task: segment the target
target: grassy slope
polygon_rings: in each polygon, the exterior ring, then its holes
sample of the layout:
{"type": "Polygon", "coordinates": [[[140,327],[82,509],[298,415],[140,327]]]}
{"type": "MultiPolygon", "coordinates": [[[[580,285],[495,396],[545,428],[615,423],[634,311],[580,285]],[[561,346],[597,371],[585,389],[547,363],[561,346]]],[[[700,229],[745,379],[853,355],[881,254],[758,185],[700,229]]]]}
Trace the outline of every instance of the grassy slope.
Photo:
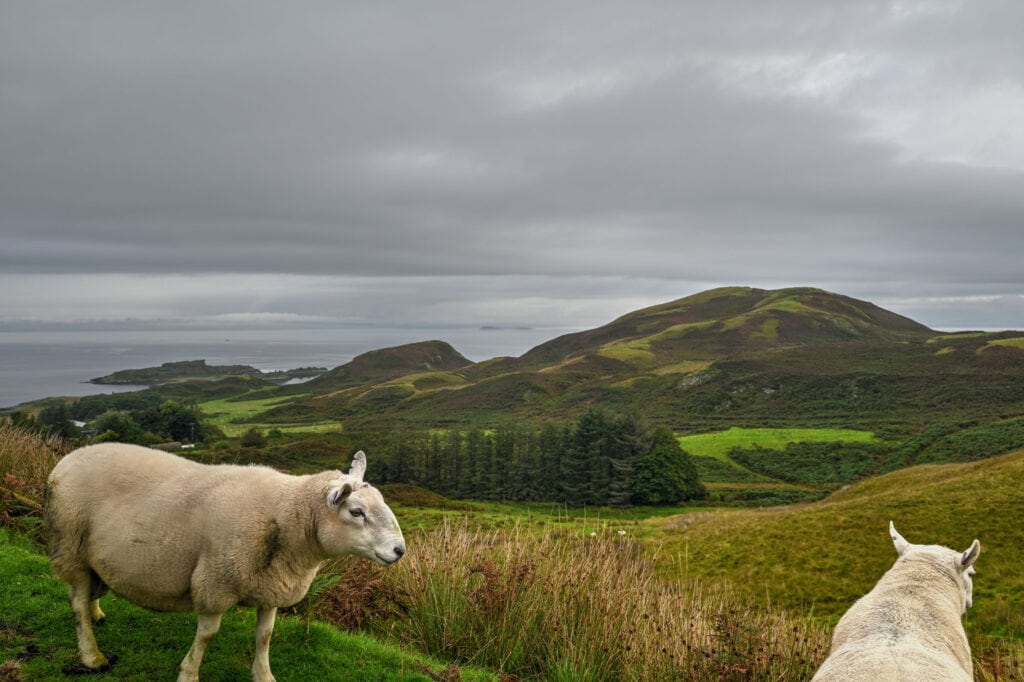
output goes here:
{"type": "MultiPolygon", "coordinates": [[[[25,680],[60,679],[62,667],[77,660],[74,627],[64,584],[52,577],[47,560],[23,541],[0,531],[0,575],[4,575],[4,587],[0,592],[0,663],[18,657],[22,659],[21,675],[25,680]]],[[[422,671],[424,663],[433,671],[441,671],[445,665],[389,647],[368,636],[341,632],[319,622],[307,623],[298,617],[279,617],[271,648],[271,663],[278,680],[423,681],[433,679],[422,671]]],[[[97,638],[103,651],[120,657],[110,672],[89,679],[136,680],[172,679],[195,634],[194,615],[157,613],[141,609],[113,596],[102,599],[108,621],[97,628],[97,638]]],[[[202,679],[207,682],[248,679],[252,660],[255,617],[253,609],[237,609],[227,613],[221,630],[209,646],[201,669],[202,679]]],[[[490,674],[463,669],[464,679],[494,679],[490,674]]]]}
{"type": "Polygon", "coordinates": [[[746,498],[746,505],[776,504],[813,499],[820,495],[815,487],[785,482],[747,468],[729,456],[733,448],[750,448],[757,447],[774,450],[783,450],[789,443],[812,442],[879,442],[873,432],[852,429],[770,428],[746,428],[732,427],[726,430],[678,437],[679,445],[693,457],[702,480],[715,499],[729,500],[734,503],[740,498],[746,498]]]}
{"type": "Polygon", "coordinates": [[[757,446],[768,449],[783,449],[788,443],[805,442],[873,442],[878,440],[871,431],[844,429],[743,428],[733,427],[724,431],[684,436],[678,438],[681,447],[692,455],[713,457],[729,462],[728,452],[734,448],[751,448],[757,446]]]}
{"type": "Polygon", "coordinates": [[[673,570],[695,576],[727,579],[759,604],[767,601],[799,611],[835,619],[872,586],[896,558],[886,529],[890,518],[909,541],[921,544],[940,544],[964,550],[976,536],[983,543],[975,584],[975,606],[967,615],[968,626],[990,634],[1024,636],[1024,577],[1020,570],[1020,549],[1024,544],[1024,527],[1021,523],[1020,481],[1024,479],[1024,451],[1017,452],[973,463],[918,466],[859,483],[836,493],[821,503],[783,508],[679,516],[662,521],[660,534],[664,555],[681,557],[673,570]]]}

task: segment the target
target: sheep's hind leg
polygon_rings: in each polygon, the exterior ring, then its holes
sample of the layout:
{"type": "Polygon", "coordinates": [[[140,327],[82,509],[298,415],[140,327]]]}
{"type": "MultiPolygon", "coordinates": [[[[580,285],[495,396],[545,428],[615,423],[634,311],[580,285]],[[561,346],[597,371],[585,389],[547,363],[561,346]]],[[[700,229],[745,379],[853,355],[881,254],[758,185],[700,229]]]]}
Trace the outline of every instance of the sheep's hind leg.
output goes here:
{"type": "Polygon", "coordinates": [[[95,572],[91,572],[90,579],[90,602],[89,606],[91,619],[93,623],[101,623],[105,618],[105,614],[102,610],[99,604],[99,598],[106,594],[109,590],[108,586],[103,582],[95,572]]]}
{"type": "Polygon", "coordinates": [[[98,624],[105,620],[105,614],[100,607],[98,599],[95,599],[90,602],[89,608],[91,621],[98,624]]]}
{"type": "Polygon", "coordinates": [[[277,608],[272,608],[257,609],[256,640],[256,651],[252,670],[253,680],[257,682],[275,682],[275,678],[271,671],[269,661],[269,647],[276,616],[277,608]]]}
{"type": "Polygon", "coordinates": [[[191,648],[181,664],[178,678],[178,682],[197,682],[199,668],[207,645],[220,628],[222,613],[215,614],[197,614],[198,620],[197,633],[191,648]]]}
{"type": "Polygon", "coordinates": [[[82,664],[87,668],[94,670],[99,670],[109,667],[109,661],[99,650],[92,627],[92,622],[97,611],[102,616],[96,601],[92,599],[91,576],[87,573],[81,573],[69,582],[69,598],[75,620],[78,646],[82,664]]]}

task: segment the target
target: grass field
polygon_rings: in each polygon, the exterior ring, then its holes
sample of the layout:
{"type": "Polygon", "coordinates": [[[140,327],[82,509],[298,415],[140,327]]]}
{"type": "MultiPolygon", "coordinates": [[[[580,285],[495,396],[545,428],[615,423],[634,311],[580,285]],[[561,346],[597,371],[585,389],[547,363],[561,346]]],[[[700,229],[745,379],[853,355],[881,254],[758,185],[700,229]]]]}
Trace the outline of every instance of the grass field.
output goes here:
{"type": "Polygon", "coordinates": [[[227,437],[237,437],[253,427],[264,430],[275,428],[286,433],[323,433],[340,431],[342,427],[336,422],[290,424],[261,424],[253,419],[269,409],[292,400],[297,396],[245,400],[229,399],[217,399],[199,403],[200,409],[210,417],[210,423],[220,428],[227,437]]]}
{"type": "MultiPolygon", "coordinates": [[[[63,668],[77,661],[75,629],[64,583],[53,578],[47,560],[31,545],[0,530],[0,575],[5,576],[0,598],[0,680],[46,680],[66,678],[63,668]]],[[[320,680],[425,682],[453,674],[446,664],[406,652],[364,634],[342,632],[323,623],[279,615],[270,651],[271,663],[277,680],[320,680]]],[[[89,675],[90,679],[148,682],[157,679],[172,679],[194,636],[196,619],[193,615],[158,613],[142,609],[109,595],[102,602],[108,620],[95,630],[102,650],[119,658],[108,673],[89,675]]],[[[207,682],[222,682],[250,679],[255,621],[254,609],[234,609],[225,616],[221,630],[212,641],[201,666],[201,678],[207,682]]],[[[458,671],[464,680],[497,680],[495,675],[465,667],[458,671]]]]}
{"type": "MultiPolygon", "coordinates": [[[[754,448],[778,452],[782,458],[787,447],[795,443],[875,443],[882,442],[870,431],[824,428],[743,428],[733,427],[728,430],[677,437],[680,446],[692,456],[701,478],[710,492],[712,501],[733,505],[752,506],[774,505],[810,501],[823,497],[828,486],[806,484],[815,482],[806,478],[789,481],[779,479],[774,471],[777,467],[762,465],[756,471],[738,459],[742,453],[736,454],[736,450],[747,452],[754,448]]],[[[767,464],[775,464],[773,458],[767,464]]]]}
{"type": "Polygon", "coordinates": [[[788,443],[807,442],[878,442],[876,435],[869,431],[845,429],[789,428],[742,428],[734,427],[724,431],[683,436],[678,438],[681,447],[692,455],[710,457],[729,462],[728,452],[734,448],[747,448],[759,447],[767,449],[783,449],[788,443]]]}

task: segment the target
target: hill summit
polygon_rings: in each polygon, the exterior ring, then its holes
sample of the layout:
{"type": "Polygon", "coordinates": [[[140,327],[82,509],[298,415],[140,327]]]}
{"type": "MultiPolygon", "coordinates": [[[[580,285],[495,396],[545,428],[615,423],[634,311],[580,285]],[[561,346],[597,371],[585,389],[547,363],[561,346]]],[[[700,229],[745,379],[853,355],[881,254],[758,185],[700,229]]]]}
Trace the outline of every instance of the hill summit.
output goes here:
{"type": "Polygon", "coordinates": [[[332,370],[305,384],[304,390],[321,391],[388,381],[405,375],[422,372],[457,370],[473,364],[445,341],[431,340],[369,351],[355,357],[349,362],[332,370]]]}
{"type": "Polygon", "coordinates": [[[841,341],[897,341],[926,338],[936,333],[923,325],[867,302],[813,288],[794,288],[767,290],[745,287],[716,288],[681,299],[632,312],[596,329],[565,335],[534,348],[522,358],[528,362],[552,362],[600,350],[610,344],[630,343],[635,347],[643,346],[652,353],[672,353],[682,351],[698,355],[719,357],[771,348],[841,341]]]}

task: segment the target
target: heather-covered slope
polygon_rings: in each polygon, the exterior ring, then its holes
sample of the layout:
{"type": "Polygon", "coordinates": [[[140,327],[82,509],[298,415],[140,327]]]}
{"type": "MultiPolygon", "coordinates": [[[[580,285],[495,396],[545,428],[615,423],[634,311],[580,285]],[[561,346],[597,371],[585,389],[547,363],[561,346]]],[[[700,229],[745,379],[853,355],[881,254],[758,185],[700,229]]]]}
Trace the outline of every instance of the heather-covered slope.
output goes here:
{"type": "Polygon", "coordinates": [[[934,333],[925,326],[866,302],[811,288],[796,288],[771,291],[741,287],[717,289],[627,314],[602,327],[560,337],[535,348],[522,357],[523,364],[548,364],[590,353],[614,355],[617,350],[647,351],[652,356],[693,356],[707,359],[762,351],[767,348],[808,345],[818,343],[854,341],[900,341],[926,338],[934,333]]]}
{"type": "Polygon", "coordinates": [[[945,335],[872,304],[813,288],[768,290],[734,287],[717,289],[627,314],[599,328],[558,337],[520,356],[472,364],[446,343],[434,341],[374,351],[290,391],[307,394],[260,416],[261,422],[338,421],[357,427],[388,428],[395,423],[426,427],[518,421],[533,422],[573,419],[594,404],[620,411],[638,411],[650,420],[681,431],[732,425],[853,425],[871,427],[890,422],[903,423],[1024,413],[1024,348],[1019,333],[945,335]]]}

